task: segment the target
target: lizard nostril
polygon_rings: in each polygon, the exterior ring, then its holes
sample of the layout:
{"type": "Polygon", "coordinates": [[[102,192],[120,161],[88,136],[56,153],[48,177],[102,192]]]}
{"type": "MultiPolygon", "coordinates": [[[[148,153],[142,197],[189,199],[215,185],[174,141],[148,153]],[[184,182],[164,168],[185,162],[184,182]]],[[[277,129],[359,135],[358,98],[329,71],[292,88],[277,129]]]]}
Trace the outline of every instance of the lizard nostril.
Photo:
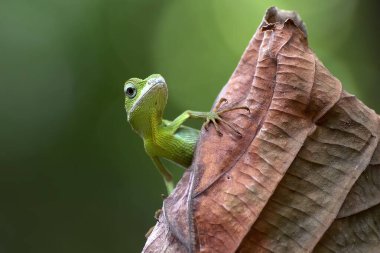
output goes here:
{"type": "Polygon", "coordinates": [[[152,79],[148,81],[148,85],[153,85],[157,83],[157,79],[155,78],[156,79],[152,79]]]}

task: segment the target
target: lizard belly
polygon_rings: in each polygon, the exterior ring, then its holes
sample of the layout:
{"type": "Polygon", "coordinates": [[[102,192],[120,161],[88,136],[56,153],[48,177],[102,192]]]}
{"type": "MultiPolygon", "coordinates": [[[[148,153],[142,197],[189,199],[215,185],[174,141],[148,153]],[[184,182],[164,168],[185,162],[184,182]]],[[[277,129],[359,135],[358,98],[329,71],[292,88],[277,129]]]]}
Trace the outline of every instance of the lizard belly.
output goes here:
{"type": "Polygon", "coordinates": [[[174,162],[184,167],[190,166],[192,160],[195,147],[197,141],[199,137],[199,131],[188,127],[181,127],[174,134],[163,132],[160,134],[155,136],[154,140],[145,143],[145,148],[148,154],[155,156],[162,157],[166,159],[174,162]]]}

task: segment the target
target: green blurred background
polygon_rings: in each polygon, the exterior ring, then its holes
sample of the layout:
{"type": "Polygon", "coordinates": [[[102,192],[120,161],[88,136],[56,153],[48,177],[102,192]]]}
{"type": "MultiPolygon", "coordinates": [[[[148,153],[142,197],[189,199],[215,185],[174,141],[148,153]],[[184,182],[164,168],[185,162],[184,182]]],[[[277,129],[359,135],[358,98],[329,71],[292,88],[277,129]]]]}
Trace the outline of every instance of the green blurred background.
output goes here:
{"type": "MultiPolygon", "coordinates": [[[[244,49],[259,24],[266,9],[273,5],[298,11],[307,24],[310,45],[325,64],[344,84],[345,89],[355,94],[374,110],[380,111],[378,76],[380,67],[379,56],[379,25],[376,1],[342,0],[297,0],[267,1],[259,0],[67,0],[0,0],[0,222],[0,252],[40,253],[49,252],[67,253],[86,252],[140,252],[145,242],[144,234],[154,223],[153,212],[162,206],[160,194],[165,192],[164,184],[143,149],[142,141],[129,127],[123,107],[123,82],[130,77],[145,77],[152,73],[160,73],[166,78],[170,90],[166,117],[171,119],[186,109],[208,110],[233,71],[244,49]]],[[[171,165],[171,169],[179,176],[183,170],[171,165]]]]}

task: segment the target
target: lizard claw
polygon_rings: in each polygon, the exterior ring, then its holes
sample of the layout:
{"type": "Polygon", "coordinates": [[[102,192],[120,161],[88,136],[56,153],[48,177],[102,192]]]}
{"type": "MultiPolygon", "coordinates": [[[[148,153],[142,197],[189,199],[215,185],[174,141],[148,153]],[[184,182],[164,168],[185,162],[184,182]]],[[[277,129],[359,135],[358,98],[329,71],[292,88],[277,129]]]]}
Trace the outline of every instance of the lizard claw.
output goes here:
{"type": "Polygon", "coordinates": [[[147,232],[146,231],[145,238],[148,238],[151,234],[154,228],[154,226],[152,226],[152,228],[151,226],[147,232]]]}
{"type": "Polygon", "coordinates": [[[223,133],[221,131],[217,122],[217,120],[220,120],[220,117],[217,115],[216,117],[211,119],[211,122],[214,124],[216,132],[217,132],[219,136],[223,136],[223,133]]]}
{"type": "Polygon", "coordinates": [[[245,106],[234,107],[225,109],[223,110],[219,110],[221,106],[225,103],[228,103],[228,100],[225,98],[221,98],[219,102],[216,104],[215,109],[213,109],[214,112],[218,112],[219,114],[229,111],[241,109],[246,110],[247,110],[249,114],[250,112],[250,111],[249,107],[245,106]]]}
{"type": "MultiPolygon", "coordinates": [[[[161,215],[162,211],[162,209],[159,209],[155,211],[154,216],[154,217],[157,222],[159,222],[159,216],[161,215]]],[[[151,226],[147,232],[146,231],[145,237],[148,238],[151,234],[154,228],[154,226],[152,226],[152,228],[151,226]]]]}
{"type": "Polygon", "coordinates": [[[155,217],[156,221],[159,221],[159,216],[161,215],[162,211],[162,209],[157,209],[159,210],[156,210],[154,214],[154,219],[155,217]]]}
{"type": "Polygon", "coordinates": [[[205,123],[204,122],[203,126],[206,131],[208,131],[208,126],[209,122],[205,123]]]}
{"type": "Polygon", "coordinates": [[[228,103],[228,100],[225,98],[221,98],[217,104],[216,105],[214,110],[212,111],[216,111],[215,112],[219,110],[219,109],[223,103],[228,103]]]}
{"type": "Polygon", "coordinates": [[[236,133],[239,137],[240,138],[242,138],[242,134],[235,128],[239,127],[234,124],[230,123],[227,121],[221,118],[220,117],[220,121],[224,123],[225,124],[236,133]]]}

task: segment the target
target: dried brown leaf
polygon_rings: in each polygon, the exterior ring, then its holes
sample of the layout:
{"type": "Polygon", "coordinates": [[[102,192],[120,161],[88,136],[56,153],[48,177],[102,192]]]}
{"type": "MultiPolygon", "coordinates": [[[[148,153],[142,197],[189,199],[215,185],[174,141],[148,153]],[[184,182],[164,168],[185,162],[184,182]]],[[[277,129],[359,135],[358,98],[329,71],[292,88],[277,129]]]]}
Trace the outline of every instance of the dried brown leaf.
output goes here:
{"type": "Polygon", "coordinates": [[[378,146],[380,133],[380,121],[378,115],[353,96],[343,91],[340,83],[322,64],[308,46],[305,27],[297,13],[280,11],[275,8],[270,8],[243,55],[234,73],[216,100],[227,99],[226,108],[238,105],[250,107],[250,114],[234,111],[229,112],[222,116],[241,127],[242,139],[232,134],[225,134],[222,138],[212,129],[202,132],[191,167],[187,170],[174,191],[164,202],[162,215],[144,247],[144,252],[310,252],[315,248],[315,252],[343,252],[352,247],[370,250],[380,245],[379,235],[380,169],[380,150],[378,146]],[[357,244],[345,241],[347,237],[362,240],[357,244]],[[369,241],[356,234],[360,231],[368,235],[369,241]]]}

